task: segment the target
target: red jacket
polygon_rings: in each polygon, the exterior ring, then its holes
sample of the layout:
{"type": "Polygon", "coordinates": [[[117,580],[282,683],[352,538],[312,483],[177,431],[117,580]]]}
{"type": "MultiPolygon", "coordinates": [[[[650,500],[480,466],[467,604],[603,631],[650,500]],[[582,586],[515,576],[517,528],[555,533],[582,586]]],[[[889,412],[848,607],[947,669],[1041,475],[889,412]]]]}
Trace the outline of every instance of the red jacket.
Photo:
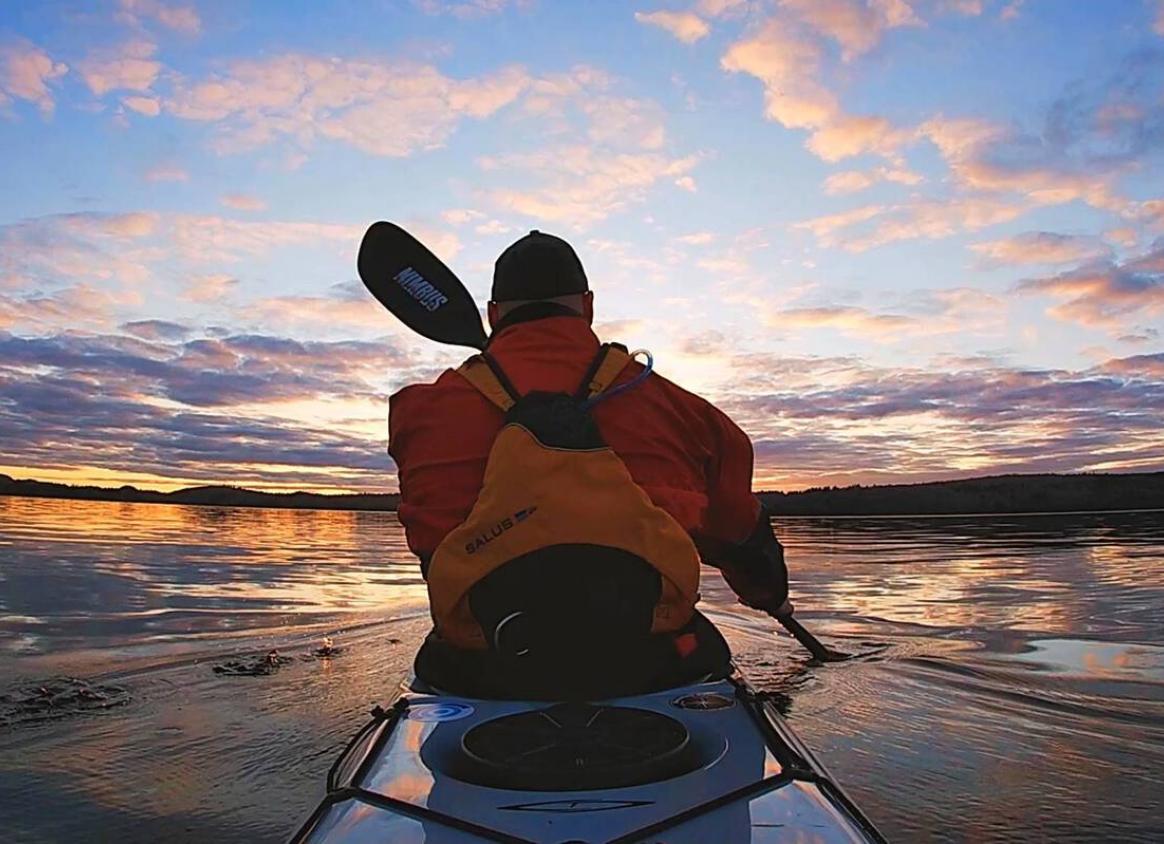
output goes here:
{"type": "MultiPolygon", "coordinates": [[[[645,382],[595,407],[594,417],[605,440],[622,459],[636,482],[689,532],[705,554],[720,543],[736,544],[746,540],[758,521],[759,503],[751,491],[753,455],[750,439],[719,409],[654,373],[645,382]]],[[[426,561],[447,533],[467,518],[481,488],[489,450],[503,423],[502,413],[456,372],[448,369],[432,384],[407,386],[389,399],[389,452],[398,466],[401,498],[399,514],[411,550],[426,561]]],[[[493,335],[488,349],[521,394],[534,390],[574,392],[601,345],[585,319],[572,316],[554,316],[510,325],[493,335]]],[[[614,383],[623,383],[642,370],[633,362],[614,383]]]]}

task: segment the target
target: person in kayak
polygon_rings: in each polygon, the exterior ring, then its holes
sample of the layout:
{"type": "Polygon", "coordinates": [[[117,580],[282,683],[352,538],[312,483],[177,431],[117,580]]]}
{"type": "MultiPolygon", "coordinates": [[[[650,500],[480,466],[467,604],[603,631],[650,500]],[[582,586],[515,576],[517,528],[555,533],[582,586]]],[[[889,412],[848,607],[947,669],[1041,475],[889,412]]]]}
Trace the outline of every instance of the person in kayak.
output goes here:
{"type": "Polygon", "coordinates": [[[730,655],[716,629],[696,611],[699,559],[719,569],[742,603],[778,617],[791,613],[783,550],[752,487],[753,450],[747,435],[720,410],[632,360],[623,347],[601,343],[592,329],[593,297],[583,266],[568,242],[536,231],[511,244],[496,261],[488,318],[493,331],[485,352],[428,384],[407,386],[389,399],[389,452],[398,466],[401,495],[398,514],[428,585],[435,629],[417,654],[416,674],[440,688],[467,694],[553,694],[570,685],[580,694],[637,690],[727,672],[730,655]]]}

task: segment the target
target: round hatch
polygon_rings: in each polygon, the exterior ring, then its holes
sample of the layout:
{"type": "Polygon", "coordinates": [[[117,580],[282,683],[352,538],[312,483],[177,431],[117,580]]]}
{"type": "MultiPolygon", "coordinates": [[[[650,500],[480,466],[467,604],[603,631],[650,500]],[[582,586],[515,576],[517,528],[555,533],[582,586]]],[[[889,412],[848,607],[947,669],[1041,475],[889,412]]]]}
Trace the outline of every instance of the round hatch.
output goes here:
{"type": "Polygon", "coordinates": [[[693,769],[698,764],[687,728],[674,718],[649,710],[575,703],[567,703],[498,718],[472,727],[463,737],[460,746],[472,780],[488,787],[541,791],[574,791],[624,787],[649,783],[673,777],[693,769]]]}

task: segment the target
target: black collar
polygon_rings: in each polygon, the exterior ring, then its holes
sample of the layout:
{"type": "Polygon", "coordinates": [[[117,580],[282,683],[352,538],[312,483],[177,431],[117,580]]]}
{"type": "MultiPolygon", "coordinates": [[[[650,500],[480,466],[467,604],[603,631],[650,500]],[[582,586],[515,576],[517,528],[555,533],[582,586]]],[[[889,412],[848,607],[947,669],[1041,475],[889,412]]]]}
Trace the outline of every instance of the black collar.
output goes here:
{"type": "Polygon", "coordinates": [[[533,302],[519,307],[509,313],[494,326],[491,339],[496,337],[504,330],[514,325],[551,317],[568,316],[582,318],[581,314],[576,310],[555,302],[533,302]]]}

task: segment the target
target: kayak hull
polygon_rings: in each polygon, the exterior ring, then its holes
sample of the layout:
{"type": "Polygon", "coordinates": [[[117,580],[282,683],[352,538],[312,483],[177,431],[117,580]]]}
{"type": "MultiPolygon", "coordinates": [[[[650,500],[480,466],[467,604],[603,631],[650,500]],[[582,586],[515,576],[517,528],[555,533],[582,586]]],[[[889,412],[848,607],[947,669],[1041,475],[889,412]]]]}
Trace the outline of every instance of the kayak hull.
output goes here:
{"type": "Polygon", "coordinates": [[[552,761],[541,778],[531,769],[522,774],[523,761],[548,752],[544,746],[510,749],[514,771],[493,770],[473,756],[478,736],[491,725],[568,720],[542,702],[494,701],[434,694],[418,686],[407,687],[388,710],[376,709],[373,721],[356,736],[329,773],[327,798],[291,840],[307,844],[361,844],[384,841],[453,844],[488,841],[517,842],[627,842],[682,844],[698,842],[875,842],[883,840],[786,725],[772,701],[736,677],[601,703],[582,715],[592,721],[612,711],[632,716],[631,730],[649,731],[656,721],[682,733],[667,752],[670,770],[646,767],[623,777],[627,767],[608,769],[624,779],[619,787],[595,787],[579,766],[577,778],[570,775],[571,756],[586,757],[597,748],[581,746],[552,761]]]}

